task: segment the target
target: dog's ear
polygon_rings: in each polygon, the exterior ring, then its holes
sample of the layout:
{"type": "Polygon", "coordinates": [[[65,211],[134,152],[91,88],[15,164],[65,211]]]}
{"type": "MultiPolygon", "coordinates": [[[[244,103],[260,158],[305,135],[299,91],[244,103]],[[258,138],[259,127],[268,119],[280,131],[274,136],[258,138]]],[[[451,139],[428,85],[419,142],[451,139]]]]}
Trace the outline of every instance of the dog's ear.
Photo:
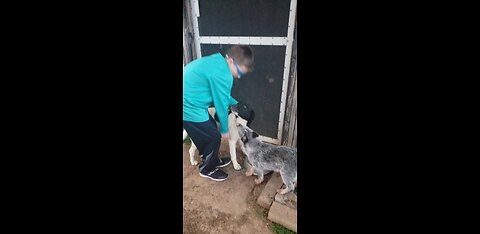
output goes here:
{"type": "Polygon", "coordinates": [[[256,132],[252,132],[253,139],[254,138],[255,138],[259,136],[256,132]]]}
{"type": "Polygon", "coordinates": [[[252,109],[250,112],[249,118],[247,120],[247,125],[249,128],[251,123],[252,123],[255,116],[254,112],[252,109]]]}

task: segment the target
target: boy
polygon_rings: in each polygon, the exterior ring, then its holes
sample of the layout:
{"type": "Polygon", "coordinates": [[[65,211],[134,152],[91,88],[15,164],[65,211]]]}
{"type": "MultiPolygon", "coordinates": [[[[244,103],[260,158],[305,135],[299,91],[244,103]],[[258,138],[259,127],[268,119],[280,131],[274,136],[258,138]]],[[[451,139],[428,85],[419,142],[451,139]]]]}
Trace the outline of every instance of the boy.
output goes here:
{"type": "Polygon", "coordinates": [[[229,175],[218,168],[227,166],[231,161],[229,158],[222,159],[218,156],[221,139],[227,140],[231,137],[228,132],[228,108],[234,106],[238,103],[231,95],[231,90],[233,83],[233,78],[239,79],[253,70],[254,62],[253,55],[253,51],[250,46],[244,45],[236,45],[229,48],[225,57],[218,53],[195,60],[185,66],[183,73],[183,120],[184,128],[198,149],[201,156],[202,162],[199,166],[200,176],[209,178],[215,181],[224,181],[229,175]],[[208,114],[208,108],[213,104],[220,123],[220,131],[219,133],[215,120],[208,114]]]}

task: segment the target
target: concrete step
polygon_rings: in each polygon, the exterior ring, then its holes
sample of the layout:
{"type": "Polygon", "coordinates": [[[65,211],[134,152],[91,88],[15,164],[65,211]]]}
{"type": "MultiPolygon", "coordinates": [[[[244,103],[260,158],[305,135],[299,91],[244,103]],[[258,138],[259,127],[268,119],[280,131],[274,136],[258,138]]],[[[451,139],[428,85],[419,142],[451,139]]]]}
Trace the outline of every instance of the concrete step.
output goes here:
{"type": "Polygon", "coordinates": [[[273,173],[261,193],[257,200],[257,203],[264,208],[269,209],[274,199],[277,192],[277,189],[281,188],[283,182],[279,173],[277,172],[271,172],[273,173]]]}
{"type": "Polygon", "coordinates": [[[288,193],[283,195],[279,193],[278,192],[275,196],[275,201],[287,206],[288,207],[297,210],[297,196],[295,193],[291,192],[288,193]]]}
{"type": "Polygon", "coordinates": [[[267,218],[273,222],[277,223],[295,232],[297,232],[297,210],[289,207],[278,202],[274,201],[272,204],[268,213],[268,217],[267,218]]]}

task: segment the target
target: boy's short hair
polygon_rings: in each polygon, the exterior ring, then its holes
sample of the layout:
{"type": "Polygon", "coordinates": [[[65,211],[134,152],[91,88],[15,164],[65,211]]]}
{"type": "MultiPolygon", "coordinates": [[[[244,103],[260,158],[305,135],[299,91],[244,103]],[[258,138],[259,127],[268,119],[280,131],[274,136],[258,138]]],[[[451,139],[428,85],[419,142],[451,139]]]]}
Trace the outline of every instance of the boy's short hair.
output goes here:
{"type": "Polygon", "coordinates": [[[227,54],[230,58],[231,58],[239,65],[241,65],[246,66],[249,71],[252,71],[254,67],[254,57],[253,50],[250,46],[246,45],[235,45],[228,49],[227,54]]]}

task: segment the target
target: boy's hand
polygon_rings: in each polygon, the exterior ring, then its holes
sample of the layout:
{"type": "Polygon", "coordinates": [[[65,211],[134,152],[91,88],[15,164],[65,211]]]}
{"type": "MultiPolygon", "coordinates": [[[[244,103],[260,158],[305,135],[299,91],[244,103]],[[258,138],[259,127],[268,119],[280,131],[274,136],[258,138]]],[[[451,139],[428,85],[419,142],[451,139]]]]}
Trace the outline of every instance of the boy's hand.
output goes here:
{"type": "Polygon", "coordinates": [[[229,140],[230,138],[230,134],[228,133],[223,133],[225,134],[221,134],[223,140],[229,140]]]}

